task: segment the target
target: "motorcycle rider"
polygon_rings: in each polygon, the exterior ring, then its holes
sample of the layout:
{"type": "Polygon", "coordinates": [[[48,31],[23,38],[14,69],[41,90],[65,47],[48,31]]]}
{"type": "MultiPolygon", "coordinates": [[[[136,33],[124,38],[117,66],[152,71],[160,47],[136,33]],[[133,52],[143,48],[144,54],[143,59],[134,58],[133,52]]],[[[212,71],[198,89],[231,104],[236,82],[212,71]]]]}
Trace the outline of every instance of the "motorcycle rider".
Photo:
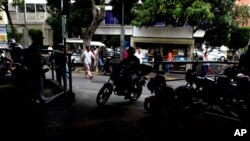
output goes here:
{"type": "MultiPolygon", "coordinates": [[[[128,57],[122,60],[119,65],[123,71],[123,75],[124,75],[122,79],[124,81],[120,81],[123,88],[124,87],[127,85],[132,84],[132,83],[138,76],[140,68],[140,62],[138,58],[134,55],[135,53],[135,49],[133,47],[129,47],[128,52],[128,57]]],[[[129,97],[125,96],[125,99],[129,97]]]]}

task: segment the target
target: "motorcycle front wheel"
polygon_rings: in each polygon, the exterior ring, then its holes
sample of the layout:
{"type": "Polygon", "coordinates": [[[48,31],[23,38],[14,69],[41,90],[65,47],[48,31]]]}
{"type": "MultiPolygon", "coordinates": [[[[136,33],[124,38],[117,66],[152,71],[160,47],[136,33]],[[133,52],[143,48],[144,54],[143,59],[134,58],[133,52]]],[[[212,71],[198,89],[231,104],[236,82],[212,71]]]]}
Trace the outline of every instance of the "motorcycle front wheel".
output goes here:
{"type": "Polygon", "coordinates": [[[104,85],[99,91],[96,99],[96,103],[100,106],[102,106],[107,102],[109,98],[112,93],[113,89],[112,84],[108,83],[104,84],[104,85]]]}
{"type": "Polygon", "coordinates": [[[142,89],[142,85],[138,83],[135,83],[132,87],[132,89],[129,95],[129,100],[132,101],[137,101],[135,100],[139,99],[140,95],[141,97],[142,89]]]}

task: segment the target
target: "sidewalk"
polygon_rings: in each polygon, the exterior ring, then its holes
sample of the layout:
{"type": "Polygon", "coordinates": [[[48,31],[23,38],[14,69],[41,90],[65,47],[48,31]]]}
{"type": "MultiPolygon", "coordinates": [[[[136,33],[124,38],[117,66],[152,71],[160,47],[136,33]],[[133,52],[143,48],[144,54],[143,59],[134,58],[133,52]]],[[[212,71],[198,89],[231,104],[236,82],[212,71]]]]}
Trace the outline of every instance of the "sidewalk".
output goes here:
{"type": "MultiPolygon", "coordinates": [[[[172,81],[181,80],[185,80],[185,73],[183,72],[171,72],[169,73],[165,73],[165,77],[166,81],[172,81]]],[[[151,77],[155,77],[156,73],[153,72],[149,73],[147,76],[146,74],[146,78],[150,79],[151,77]]],[[[101,74],[97,71],[92,71],[91,73],[94,75],[104,75],[102,74],[101,74]]],[[[84,73],[83,69],[76,69],[76,72],[79,73],[84,73]]],[[[105,75],[109,75],[109,73],[108,73],[105,75]]]]}

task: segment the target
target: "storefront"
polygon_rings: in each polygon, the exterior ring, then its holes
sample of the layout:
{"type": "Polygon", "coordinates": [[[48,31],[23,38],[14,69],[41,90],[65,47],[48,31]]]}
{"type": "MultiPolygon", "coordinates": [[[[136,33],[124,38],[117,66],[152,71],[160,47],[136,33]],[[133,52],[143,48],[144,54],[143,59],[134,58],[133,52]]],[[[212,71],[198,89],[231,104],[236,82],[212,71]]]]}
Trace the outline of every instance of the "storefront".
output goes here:
{"type": "Polygon", "coordinates": [[[158,26],[156,27],[140,28],[134,27],[133,30],[133,34],[131,38],[131,46],[134,47],[141,47],[146,56],[148,56],[148,61],[152,60],[153,51],[157,49],[160,50],[162,57],[163,55],[163,60],[167,52],[168,51],[172,51],[174,57],[175,56],[184,56],[190,59],[192,56],[192,52],[194,43],[193,34],[193,28],[191,27],[162,27],[158,26]]]}

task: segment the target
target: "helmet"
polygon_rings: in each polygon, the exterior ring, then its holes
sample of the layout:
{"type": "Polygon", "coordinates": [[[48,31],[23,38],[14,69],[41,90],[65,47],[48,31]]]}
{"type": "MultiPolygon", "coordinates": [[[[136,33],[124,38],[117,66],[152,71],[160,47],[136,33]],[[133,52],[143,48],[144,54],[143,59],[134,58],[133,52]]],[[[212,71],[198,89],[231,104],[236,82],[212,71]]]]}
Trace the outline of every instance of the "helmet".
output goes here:
{"type": "Polygon", "coordinates": [[[129,55],[133,55],[135,53],[135,49],[133,47],[129,47],[128,52],[129,55]]]}
{"type": "Polygon", "coordinates": [[[11,39],[10,42],[11,43],[15,44],[16,43],[15,39],[11,39]]]}

